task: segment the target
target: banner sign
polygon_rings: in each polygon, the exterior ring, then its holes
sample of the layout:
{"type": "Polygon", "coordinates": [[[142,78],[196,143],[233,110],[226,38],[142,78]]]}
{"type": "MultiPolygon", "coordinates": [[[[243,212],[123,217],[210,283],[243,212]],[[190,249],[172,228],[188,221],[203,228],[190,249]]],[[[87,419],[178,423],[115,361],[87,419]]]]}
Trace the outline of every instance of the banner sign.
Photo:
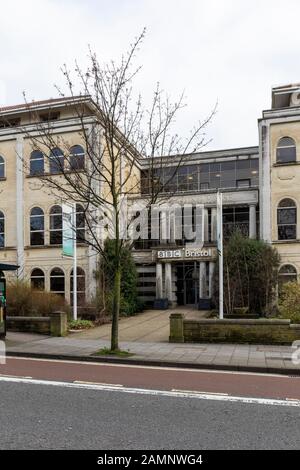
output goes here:
{"type": "Polygon", "coordinates": [[[67,204],[63,204],[62,207],[63,229],[63,235],[62,252],[63,256],[72,257],[74,256],[74,234],[73,211],[73,207],[67,204]]]}

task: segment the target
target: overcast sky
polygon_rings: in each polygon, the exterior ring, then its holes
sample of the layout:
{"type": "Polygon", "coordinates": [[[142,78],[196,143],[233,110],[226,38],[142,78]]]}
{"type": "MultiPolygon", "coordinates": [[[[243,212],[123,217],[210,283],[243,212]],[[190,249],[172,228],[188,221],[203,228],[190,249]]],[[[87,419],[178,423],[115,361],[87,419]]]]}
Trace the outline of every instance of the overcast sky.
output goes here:
{"type": "Polygon", "coordinates": [[[1,2],[0,105],[23,103],[22,93],[24,89],[29,99],[43,99],[58,96],[52,84],[62,82],[60,67],[64,62],[72,66],[75,58],[85,65],[88,43],[102,59],[118,58],[144,26],[148,29],[145,41],[136,61],[143,66],[136,86],[147,101],[158,80],[174,100],[184,90],[188,106],[178,123],[183,134],[199,119],[203,119],[218,100],[218,112],[207,132],[212,141],[208,148],[215,149],[257,145],[257,122],[262,110],[270,107],[272,85],[300,82],[300,0],[150,0],[10,0],[1,2]]]}

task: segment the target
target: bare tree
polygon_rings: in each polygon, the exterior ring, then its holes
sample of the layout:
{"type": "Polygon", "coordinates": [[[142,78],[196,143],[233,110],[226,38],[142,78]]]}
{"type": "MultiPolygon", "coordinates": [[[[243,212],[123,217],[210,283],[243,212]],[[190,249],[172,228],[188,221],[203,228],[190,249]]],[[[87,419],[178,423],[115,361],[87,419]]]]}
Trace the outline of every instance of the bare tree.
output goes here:
{"type": "MultiPolygon", "coordinates": [[[[49,113],[49,119],[39,123],[36,115],[31,118],[36,123],[34,132],[24,129],[33,149],[42,152],[52,171],[37,175],[40,183],[45,190],[65,201],[81,204],[84,209],[84,217],[87,230],[85,242],[91,245],[98,254],[105,257],[104,242],[99,227],[106,224],[106,234],[114,238],[114,270],[115,274],[113,292],[111,347],[113,351],[118,349],[118,327],[120,307],[121,267],[121,251],[127,237],[123,237],[122,202],[127,195],[140,194],[140,163],[146,158],[149,165],[151,182],[153,182],[153,174],[157,169],[170,164],[176,155],[176,163],[170,178],[174,177],[183,160],[185,155],[197,151],[206,144],[205,129],[215,110],[204,121],[197,124],[186,138],[181,138],[173,129],[176,116],[184,106],[182,95],[175,104],[157,87],[154,93],[152,105],[149,110],[143,109],[141,96],[135,93],[134,80],[141,67],[134,68],[135,56],[145,36],[145,29],[118,63],[112,62],[102,65],[94,52],[89,51],[89,66],[85,71],[76,63],[73,74],[65,65],[62,70],[66,83],[68,99],[72,106],[85,150],[85,163],[75,158],[72,143],[69,139],[55,132],[55,123],[51,118],[52,109],[49,113]],[[79,86],[80,90],[79,94],[74,91],[79,86]]],[[[168,179],[151,185],[147,201],[149,205],[159,200],[163,193],[168,179]]],[[[65,96],[61,89],[57,88],[61,96],[65,96]]],[[[27,102],[29,112],[32,106],[27,102]]]]}

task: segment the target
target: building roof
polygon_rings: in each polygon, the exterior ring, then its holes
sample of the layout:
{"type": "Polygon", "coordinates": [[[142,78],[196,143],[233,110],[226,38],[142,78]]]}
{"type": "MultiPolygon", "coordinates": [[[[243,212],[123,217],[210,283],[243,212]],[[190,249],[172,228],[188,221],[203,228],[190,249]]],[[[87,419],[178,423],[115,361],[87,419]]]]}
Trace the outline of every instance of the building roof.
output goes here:
{"type": "Polygon", "coordinates": [[[12,105],[8,106],[0,106],[0,114],[5,113],[13,114],[15,112],[31,110],[31,109],[43,107],[55,107],[66,104],[66,105],[74,102],[78,103],[78,101],[90,101],[91,97],[88,95],[76,95],[78,96],[61,97],[44,100],[33,101],[29,102],[25,102],[21,104],[12,105]]]}

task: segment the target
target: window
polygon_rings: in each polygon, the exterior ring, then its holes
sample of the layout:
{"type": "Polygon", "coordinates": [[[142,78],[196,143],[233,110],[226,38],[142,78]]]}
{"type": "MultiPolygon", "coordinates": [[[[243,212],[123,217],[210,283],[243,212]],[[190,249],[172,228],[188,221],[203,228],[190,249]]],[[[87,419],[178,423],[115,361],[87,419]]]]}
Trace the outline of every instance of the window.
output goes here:
{"type": "Polygon", "coordinates": [[[82,243],[85,241],[85,216],[83,207],[79,204],[76,204],[76,238],[77,242],[82,243]]]}
{"type": "Polygon", "coordinates": [[[287,163],[296,161],[296,149],[295,142],[292,138],[288,137],[284,137],[279,140],[277,147],[276,155],[276,159],[277,163],[287,163]]]}
{"type": "Polygon", "coordinates": [[[41,269],[37,268],[31,272],[31,288],[33,289],[40,290],[44,290],[45,288],[45,277],[44,273],[41,269]]]}
{"type": "Polygon", "coordinates": [[[85,156],[83,148],[79,145],[76,145],[70,148],[70,169],[73,170],[80,170],[84,169],[84,164],[85,156]]]}
{"type": "Polygon", "coordinates": [[[50,291],[58,295],[60,295],[64,297],[65,291],[65,279],[64,272],[59,268],[53,268],[50,274],[50,291]]]}
{"type": "Polygon", "coordinates": [[[62,151],[58,148],[55,148],[51,150],[49,159],[50,165],[50,173],[53,174],[57,174],[61,173],[64,169],[64,156],[62,151]]]}
{"type": "Polygon", "coordinates": [[[250,179],[241,179],[236,181],[236,186],[237,188],[250,187],[250,179]]]}
{"type": "Polygon", "coordinates": [[[62,244],[62,210],[61,206],[57,205],[56,205],[51,208],[50,213],[50,244],[52,245],[59,244],[57,245],[62,244]]]}
{"type": "Polygon", "coordinates": [[[58,112],[50,112],[48,113],[39,114],[41,115],[39,117],[42,122],[48,122],[54,120],[58,120],[60,117],[60,113],[58,112]]]}
{"type": "Polygon", "coordinates": [[[293,200],[286,198],[288,199],[284,199],[279,203],[277,211],[278,236],[278,240],[291,240],[296,239],[297,235],[296,233],[297,223],[297,211],[295,202],[293,200]]]}
{"type": "Polygon", "coordinates": [[[1,155],[0,157],[0,178],[5,178],[5,162],[3,157],[1,155]]]}
{"type": "Polygon", "coordinates": [[[44,156],[42,152],[37,150],[35,150],[31,153],[30,158],[30,174],[31,176],[40,175],[44,173],[44,156]]]}
{"type": "Polygon", "coordinates": [[[287,264],[282,266],[279,270],[278,276],[278,280],[279,288],[285,283],[290,282],[297,282],[297,271],[295,267],[287,264]]]}
{"type": "Polygon", "coordinates": [[[35,207],[31,210],[30,215],[30,245],[34,246],[35,245],[44,245],[44,212],[41,208],[37,207],[35,207]]]}
{"type": "MultiPolygon", "coordinates": [[[[85,301],[85,273],[83,269],[79,267],[77,267],[77,301],[78,305],[82,305],[85,301]]],[[[70,300],[71,306],[73,303],[73,281],[74,273],[73,269],[72,269],[70,277],[70,300]]]]}
{"type": "Polygon", "coordinates": [[[0,248],[3,248],[5,245],[5,219],[4,215],[2,211],[0,211],[0,248]]]}

